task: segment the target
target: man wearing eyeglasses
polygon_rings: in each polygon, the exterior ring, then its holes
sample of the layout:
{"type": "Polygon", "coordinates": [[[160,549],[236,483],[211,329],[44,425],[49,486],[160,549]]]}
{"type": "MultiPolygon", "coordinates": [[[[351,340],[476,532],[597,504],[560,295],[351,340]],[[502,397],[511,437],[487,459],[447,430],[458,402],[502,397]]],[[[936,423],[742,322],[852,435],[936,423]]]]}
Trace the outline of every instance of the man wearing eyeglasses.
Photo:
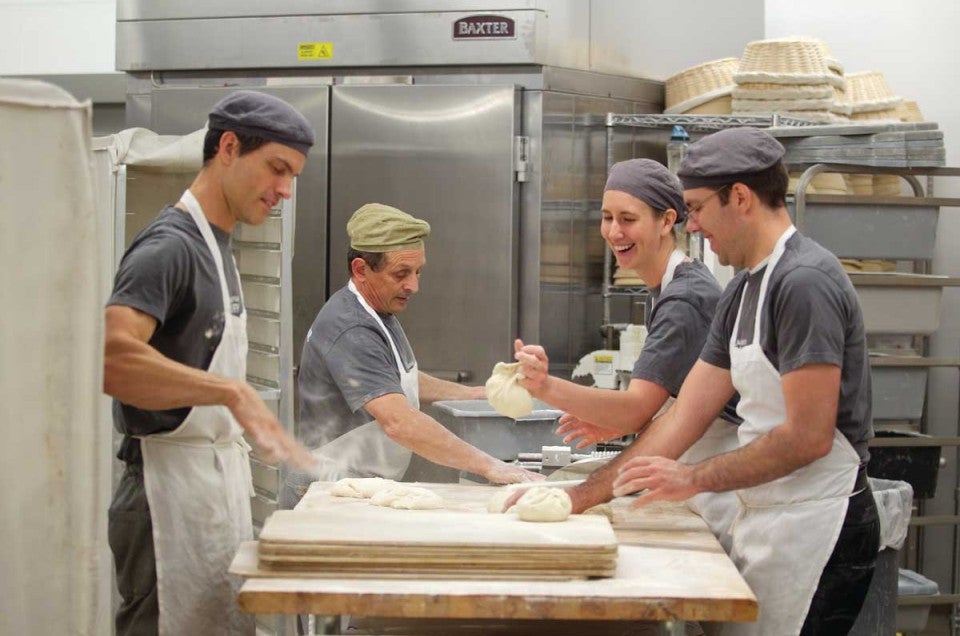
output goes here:
{"type": "Polygon", "coordinates": [[[852,627],[867,593],[879,545],[879,520],[866,475],[867,441],[872,437],[870,379],[862,314],[854,288],[833,254],[795,230],[784,202],[788,181],[782,145],[765,132],[747,127],[720,131],[691,145],[679,172],[688,209],[688,231],[701,231],[722,263],[740,269],[720,299],[708,339],[673,408],[649,426],[659,457],[636,457],[625,463],[615,484],[615,495],[645,490],[637,505],[659,500],[682,500],[702,492],[737,491],[741,513],[732,531],[732,558],[760,601],[758,623],[727,625],[724,634],[844,634],[852,627]],[[743,422],[737,431],[741,448],[692,465],[672,461],[699,437],[735,391],[741,395],[737,411],[743,422]]]}

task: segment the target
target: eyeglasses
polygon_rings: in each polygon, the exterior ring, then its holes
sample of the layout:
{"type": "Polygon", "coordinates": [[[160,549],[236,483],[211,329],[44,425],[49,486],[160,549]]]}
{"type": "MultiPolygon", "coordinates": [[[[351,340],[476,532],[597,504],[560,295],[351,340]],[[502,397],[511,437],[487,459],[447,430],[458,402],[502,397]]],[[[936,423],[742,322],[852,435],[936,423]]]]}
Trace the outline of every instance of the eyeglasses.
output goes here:
{"type": "Polygon", "coordinates": [[[731,186],[733,184],[727,184],[716,190],[698,203],[696,206],[687,206],[687,219],[693,218],[694,222],[698,222],[700,213],[705,204],[714,197],[719,195],[723,191],[731,186]]]}

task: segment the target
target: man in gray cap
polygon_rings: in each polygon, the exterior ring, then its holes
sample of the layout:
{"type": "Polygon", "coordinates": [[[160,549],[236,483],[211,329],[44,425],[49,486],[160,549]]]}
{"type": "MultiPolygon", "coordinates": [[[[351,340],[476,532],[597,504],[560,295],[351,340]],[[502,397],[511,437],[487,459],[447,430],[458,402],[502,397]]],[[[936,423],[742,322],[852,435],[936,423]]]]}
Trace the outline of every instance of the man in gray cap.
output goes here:
{"type": "Polygon", "coordinates": [[[742,269],[721,296],[708,339],[672,410],[652,423],[646,435],[657,441],[647,457],[633,458],[623,466],[614,488],[617,495],[646,489],[637,504],[661,500],[682,500],[699,493],[736,490],[742,505],[733,531],[732,559],[759,599],[758,623],[729,625],[724,634],[845,634],[853,625],[869,587],[879,543],[879,519],[866,477],[867,441],[872,437],[870,380],[863,318],[854,288],[834,255],[795,230],[785,204],[788,176],[782,160],[785,150],[773,137],[758,129],[742,128],[718,132],[691,145],[679,172],[689,213],[688,230],[703,232],[722,263],[742,269]],[[692,465],[673,461],[699,436],[736,390],[739,394],[739,449],[692,465]]]}
{"type": "MultiPolygon", "coordinates": [[[[435,420],[419,410],[420,403],[448,399],[483,399],[485,387],[471,387],[441,380],[418,370],[416,360],[398,319],[419,287],[419,275],[426,261],[424,239],[430,232],[429,224],[395,208],[373,202],[356,210],[347,225],[351,248],[348,252],[349,283],[331,296],[316,317],[304,343],[298,380],[300,403],[298,438],[320,458],[325,480],[349,477],[378,477],[397,480],[403,477],[414,453],[434,463],[480,475],[497,484],[534,480],[541,476],[499,461],[455,436],[435,420]]],[[[281,489],[281,507],[293,508],[314,478],[294,471],[285,473],[281,489]]]]}
{"type": "Polygon", "coordinates": [[[106,311],[104,390],[114,398],[114,424],[124,436],[118,456],[126,466],[109,511],[109,536],[122,601],[116,617],[117,634],[254,634],[253,616],[238,611],[235,584],[226,571],[241,542],[252,539],[250,499],[252,492],[246,431],[264,456],[310,470],[316,460],[289,435],[245,378],[246,314],[229,238],[236,223],[261,224],[280,201],[291,196],[292,181],[302,170],[314,138],[309,123],[297,110],[278,98],[251,91],[237,91],[214,105],[204,144],[202,169],[176,205],[168,206],[134,240],[122,259],[106,311]]]}

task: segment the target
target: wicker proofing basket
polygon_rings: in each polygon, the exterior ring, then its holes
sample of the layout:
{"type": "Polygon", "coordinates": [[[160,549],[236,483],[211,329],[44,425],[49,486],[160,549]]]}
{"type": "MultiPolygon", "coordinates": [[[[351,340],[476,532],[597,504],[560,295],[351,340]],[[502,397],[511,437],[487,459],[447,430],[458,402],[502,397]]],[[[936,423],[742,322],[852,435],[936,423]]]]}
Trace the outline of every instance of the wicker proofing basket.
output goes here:
{"type": "Polygon", "coordinates": [[[734,85],[733,76],[738,66],[738,58],[723,58],[698,65],[684,70],[670,77],[665,80],[665,112],[682,113],[716,98],[729,94],[734,85]]]}
{"type": "Polygon", "coordinates": [[[897,109],[897,113],[901,121],[906,122],[921,122],[925,121],[924,117],[916,101],[904,101],[897,109]]]}
{"type": "Polygon", "coordinates": [[[789,85],[766,83],[743,83],[737,85],[733,92],[733,99],[779,100],[794,99],[811,99],[834,98],[834,91],[840,91],[837,87],[825,84],[814,85],[798,84],[789,85]]]}
{"type": "Polygon", "coordinates": [[[782,38],[784,39],[762,40],[748,43],[741,58],[739,69],[733,77],[737,84],[754,83],[797,84],[808,84],[813,85],[829,83],[843,87],[843,78],[836,75],[828,66],[823,53],[823,43],[809,38],[782,38]]]}
{"type": "Polygon", "coordinates": [[[870,117],[857,117],[857,114],[884,111],[883,117],[874,117],[886,119],[898,119],[896,114],[892,115],[885,111],[895,111],[902,103],[903,99],[894,94],[882,73],[877,71],[864,71],[847,75],[847,87],[846,96],[851,106],[855,119],[870,119],[870,117]]]}

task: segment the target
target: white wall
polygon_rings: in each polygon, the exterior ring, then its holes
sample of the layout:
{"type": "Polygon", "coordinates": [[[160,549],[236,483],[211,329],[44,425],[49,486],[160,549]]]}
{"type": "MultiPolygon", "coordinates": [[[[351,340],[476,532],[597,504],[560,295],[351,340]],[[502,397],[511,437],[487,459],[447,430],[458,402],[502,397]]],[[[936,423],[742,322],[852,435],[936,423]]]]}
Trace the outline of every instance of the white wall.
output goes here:
{"type": "Polygon", "coordinates": [[[727,0],[720,2],[704,0],[591,0],[591,69],[603,72],[622,72],[661,80],[684,69],[706,61],[728,57],[739,57],[746,42],[764,38],[764,0],[727,0]],[[622,37],[624,25],[629,25],[629,37],[622,37]]]}
{"type": "Polygon", "coordinates": [[[0,75],[91,73],[114,72],[114,53],[116,0],[0,0],[0,75]]]}
{"type": "MultiPolygon", "coordinates": [[[[848,72],[867,70],[883,71],[894,92],[918,103],[925,117],[938,123],[944,134],[947,147],[947,165],[960,165],[960,111],[955,104],[960,91],[960,3],[955,0],[917,0],[907,3],[897,0],[766,0],[766,36],[813,35],[825,40],[848,72]]],[[[957,435],[959,382],[957,369],[944,368],[932,370],[928,392],[928,430],[935,435],[957,435]]],[[[941,211],[933,269],[934,273],[960,276],[960,209],[953,207],[941,211]]],[[[924,574],[938,582],[943,593],[950,589],[952,526],[940,526],[925,530],[926,558],[922,566],[924,574]]],[[[960,358],[960,290],[947,288],[945,292],[939,332],[931,340],[931,356],[960,358]]],[[[936,497],[928,502],[927,514],[954,514],[953,493],[957,469],[956,450],[944,447],[942,455],[948,463],[940,472],[936,497]]],[[[935,190],[936,195],[960,197],[960,177],[936,179],[935,190]]]]}

